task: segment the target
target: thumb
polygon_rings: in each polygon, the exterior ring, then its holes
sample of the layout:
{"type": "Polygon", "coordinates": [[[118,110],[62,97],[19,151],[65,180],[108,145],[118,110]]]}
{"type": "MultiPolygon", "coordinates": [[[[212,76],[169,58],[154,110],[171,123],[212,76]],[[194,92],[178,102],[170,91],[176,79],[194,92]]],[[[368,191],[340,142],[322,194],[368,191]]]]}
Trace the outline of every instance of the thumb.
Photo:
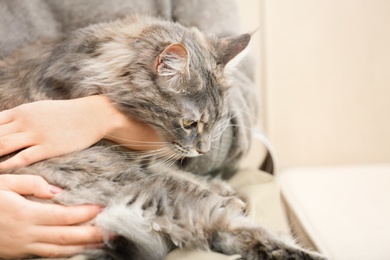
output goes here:
{"type": "Polygon", "coordinates": [[[5,174],[0,176],[0,189],[11,191],[23,195],[30,195],[34,196],[38,198],[47,198],[47,199],[51,198],[56,194],[62,191],[62,189],[58,187],[51,185],[45,180],[42,177],[33,175],[19,175],[5,174]]]}

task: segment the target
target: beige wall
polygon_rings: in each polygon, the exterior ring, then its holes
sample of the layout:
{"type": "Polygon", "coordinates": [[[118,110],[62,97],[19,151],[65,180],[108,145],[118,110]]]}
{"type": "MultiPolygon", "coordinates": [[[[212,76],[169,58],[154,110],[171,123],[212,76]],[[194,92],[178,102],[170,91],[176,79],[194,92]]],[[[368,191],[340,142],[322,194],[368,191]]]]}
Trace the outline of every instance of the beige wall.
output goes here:
{"type": "Polygon", "coordinates": [[[379,162],[390,162],[390,0],[357,1],[353,0],[263,0],[262,4],[263,42],[261,82],[264,90],[266,116],[265,121],[267,130],[279,156],[279,160],[282,166],[346,163],[379,162]]]}

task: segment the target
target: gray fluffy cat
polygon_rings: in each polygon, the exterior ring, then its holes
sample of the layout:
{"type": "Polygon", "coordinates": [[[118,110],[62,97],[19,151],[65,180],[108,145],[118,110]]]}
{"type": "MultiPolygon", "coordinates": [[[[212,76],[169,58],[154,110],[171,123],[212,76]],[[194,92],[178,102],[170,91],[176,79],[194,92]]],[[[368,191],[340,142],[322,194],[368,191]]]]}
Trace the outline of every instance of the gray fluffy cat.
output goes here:
{"type": "Polygon", "coordinates": [[[69,99],[98,94],[106,95],[121,112],[137,118],[153,127],[167,143],[166,149],[154,157],[132,152],[103,141],[86,150],[37,163],[28,167],[0,172],[18,174],[35,174],[43,177],[49,182],[67,190],[54,198],[55,202],[67,205],[91,203],[105,205],[105,210],[96,218],[96,224],[108,233],[118,235],[115,239],[106,242],[105,248],[93,250],[87,254],[92,259],[163,259],[168,252],[176,247],[217,251],[226,254],[239,254],[246,259],[324,259],[321,255],[307,251],[261,227],[252,223],[246,216],[246,206],[225,183],[215,180],[207,181],[201,177],[180,170],[179,163],[185,158],[198,156],[209,151],[212,140],[220,135],[229,119],[229,109],[226,101],[229,85],[226,73],[239,54],[246,48],[251,36],[247,34],[221,39],[204,35],[194,28],[186,28],[178,24],[147,17],[133,17],[113,22],[94,25],[76,31],[65,38],[34,45],[18,52],[0,62],[0,111],[28,102],[46,99],[69,99]],[[172,159],[179,162],[174,165],[172,159]]]}

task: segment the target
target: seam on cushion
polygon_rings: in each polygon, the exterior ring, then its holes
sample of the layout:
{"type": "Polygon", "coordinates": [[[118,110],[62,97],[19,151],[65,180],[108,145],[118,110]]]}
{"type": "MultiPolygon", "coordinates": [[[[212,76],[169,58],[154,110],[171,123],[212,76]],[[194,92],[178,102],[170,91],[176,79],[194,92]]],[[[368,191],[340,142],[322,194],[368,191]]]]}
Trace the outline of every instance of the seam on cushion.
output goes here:
{"type": "Polygon", "coordinates": [[[280,184],[281,192],[285,201],[286,201],[289,206],[290,210],[292,210],[304,231],[305,231],[314,244],[321,252],[330,257],[330,253],[329,246],[327,246],[325,241],[319,237],[319,233],[310,219],[307,215],[302,204],[299,201],[290,187],[286,184],[285,177],[281,177],[281,173],[278,177],[280,184]]]}

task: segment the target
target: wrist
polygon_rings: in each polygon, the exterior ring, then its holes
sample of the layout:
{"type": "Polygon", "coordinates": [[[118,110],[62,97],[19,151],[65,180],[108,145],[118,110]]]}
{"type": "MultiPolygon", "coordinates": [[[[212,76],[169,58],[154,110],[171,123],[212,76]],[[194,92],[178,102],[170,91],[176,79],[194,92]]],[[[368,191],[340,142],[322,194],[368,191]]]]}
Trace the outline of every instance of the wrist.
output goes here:
{"type": "Polygon", "coordinates": [[[111,102],[108,98],[102,95],[94,95],[96,96],[91,96],[83,98],[86,105],[85,107],[92,111],[87,111],[87,115],[93,115],[97,116],[98,130],[100,139],[104,138],[113,141],[110,137],[118,131],[125,129],[126,125],[126,120],[125,116],[114,107],[111,102]]]}
{"type": "Polygon", "coordinates": [[[121,145],[129,149],[136,150],[150,150],[162,148],[161,138],[156,132],[156,131],[149,126],[129,116],[126,116],[123,114],[112,105],[109,99],[104,97],[107,104],[106,104],[109,117],[107,121],[107,129],[103,138],[112,141],[121,145]]]}
{"type": "Polygon", "coordinates": [[[107,139],[111,141],[115,141],[113,136],[123,131],[129,130],[127,129],[131,126],[129,126],[129,119],[121,112],[116,108],[115,108],[110,99],[104,96],[98,96],[101,100],[104,111],[105,116],[103,130],[104,128],[104,134],[102,138],[103,138],[107,139]]]}

